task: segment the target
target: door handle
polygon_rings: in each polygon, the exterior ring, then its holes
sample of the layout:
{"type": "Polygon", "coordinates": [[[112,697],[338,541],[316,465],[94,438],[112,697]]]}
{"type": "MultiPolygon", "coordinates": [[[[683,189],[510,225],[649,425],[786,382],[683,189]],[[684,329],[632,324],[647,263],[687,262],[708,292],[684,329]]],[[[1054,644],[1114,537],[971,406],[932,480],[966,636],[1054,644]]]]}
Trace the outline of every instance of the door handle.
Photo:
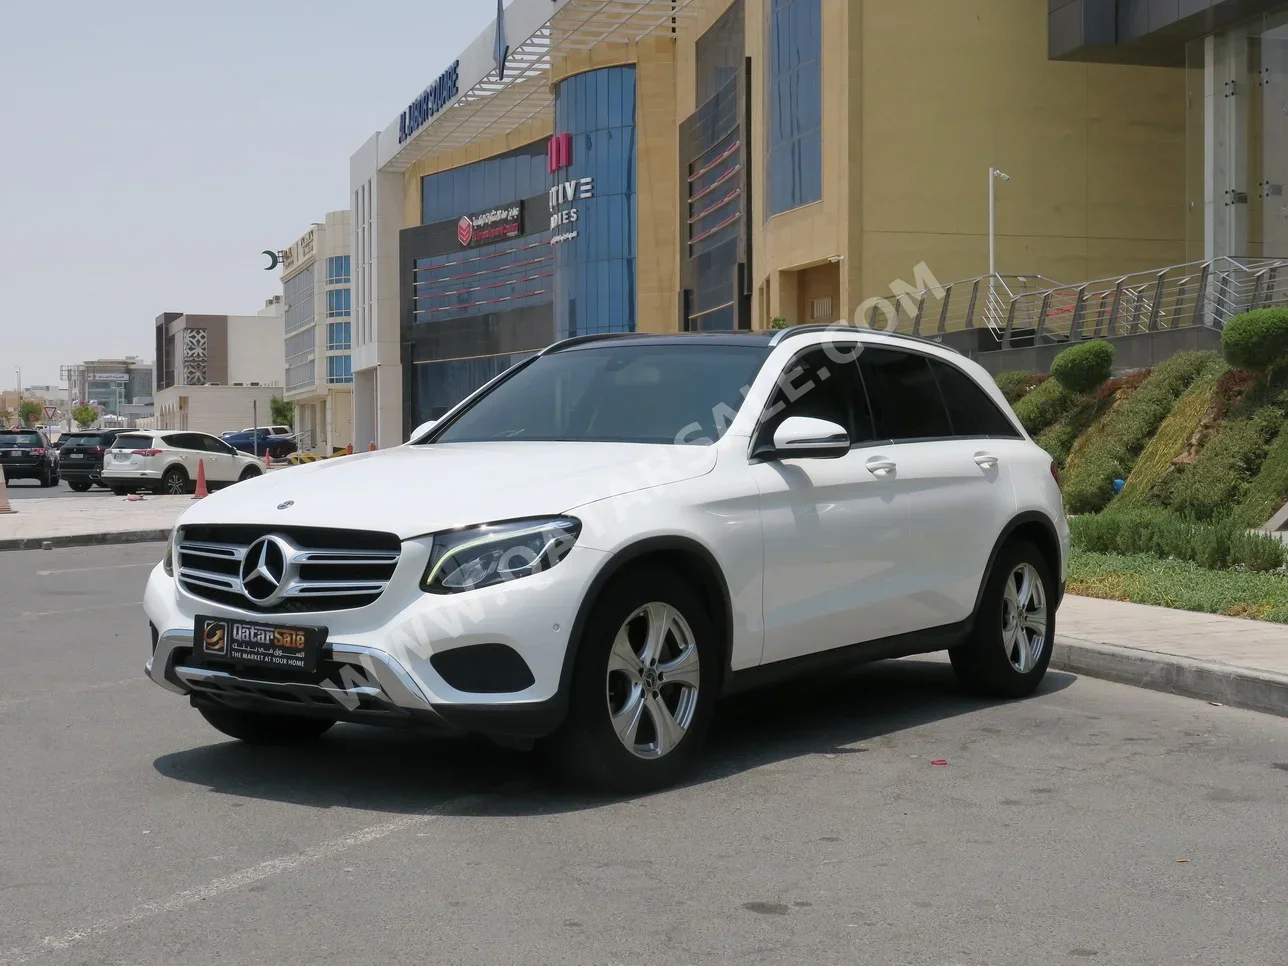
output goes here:
{"type": "Polygon", "coordinates": [[[974,458],[975,462],[982,468],[988,470],[995,469],[998,465],[998,458],[992,455],[985,453],[979,453],[974,458]]]}
{"type": "Polygon", "coordinates": [[[866,461],[865,466],[873,475],[884,475],[893,473],[897,469],[895,461],[880,457],[873,457],[866,461]]]}

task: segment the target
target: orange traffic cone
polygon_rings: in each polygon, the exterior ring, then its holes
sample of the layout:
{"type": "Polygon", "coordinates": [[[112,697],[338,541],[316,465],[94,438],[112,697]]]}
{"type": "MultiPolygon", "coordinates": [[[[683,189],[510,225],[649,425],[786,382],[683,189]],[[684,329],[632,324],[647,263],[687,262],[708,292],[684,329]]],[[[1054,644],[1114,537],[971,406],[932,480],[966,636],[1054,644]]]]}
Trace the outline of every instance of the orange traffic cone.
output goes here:
{"type": "Polygon", "coordinates": [[[195,493],[192,499],[197,500],[204,498],[208,495],[207,485],[204,467],[204,460],[199,460],[197,478],[195,493]]]}
{"type": "Polygon", "coordinates": [[[369,451],[373,452],[377,449],[376,445],[373,441],[369,447],[369,451]]]}
{"type": "Polygon", "coordinates": [[[4,471],[2,466],[0,466],[0,514],[18,513],[10,505],[4,471]]]}
{"type": "Polygon", "coordinates": [[[346,455],[353,455],[353,447],[352,443],[346,445],[346,455]]]}

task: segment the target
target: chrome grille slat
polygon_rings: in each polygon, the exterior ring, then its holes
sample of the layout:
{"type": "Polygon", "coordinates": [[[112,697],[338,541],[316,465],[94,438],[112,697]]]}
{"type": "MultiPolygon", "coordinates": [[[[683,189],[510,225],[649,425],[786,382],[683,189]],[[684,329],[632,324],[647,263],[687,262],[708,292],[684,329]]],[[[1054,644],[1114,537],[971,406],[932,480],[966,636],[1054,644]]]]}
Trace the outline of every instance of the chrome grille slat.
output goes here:
{"type": "Polygon", "coordinates": [[[202,525],[182,530],[176,543],[177,578],[184,589],[195,597],[253,612],[270,613],[352,609],[372,603],[384,592],[401,558],[401,543],[395,535],[324,528],[276,528],[239,525],[202,525]],[[266,561],[260,554],[268,543],[277,585],[257,575],[266,561]]]}

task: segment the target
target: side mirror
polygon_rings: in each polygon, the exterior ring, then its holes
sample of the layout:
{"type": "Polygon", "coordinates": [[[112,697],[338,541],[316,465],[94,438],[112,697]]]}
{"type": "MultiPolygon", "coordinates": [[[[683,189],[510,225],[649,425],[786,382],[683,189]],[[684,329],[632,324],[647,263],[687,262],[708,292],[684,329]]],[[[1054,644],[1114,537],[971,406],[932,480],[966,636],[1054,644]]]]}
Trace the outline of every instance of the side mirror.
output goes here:
{"type": "Polygon", "coordinates": [[[440,420],[434,419],[421,424],[412,432],[409,438],[409,442],[414,442],[429,433],[436,425],[440,420]]]}
{"type": "Polygon", "coordinates": [[[778,459],[799,458],[823,458],[828,459],[844,457],[850,450],[850,442],[847,431],[840,425],[827,420],[801,416],[792,416],[783,421],[773,435],[773,456],[778,459]]]}

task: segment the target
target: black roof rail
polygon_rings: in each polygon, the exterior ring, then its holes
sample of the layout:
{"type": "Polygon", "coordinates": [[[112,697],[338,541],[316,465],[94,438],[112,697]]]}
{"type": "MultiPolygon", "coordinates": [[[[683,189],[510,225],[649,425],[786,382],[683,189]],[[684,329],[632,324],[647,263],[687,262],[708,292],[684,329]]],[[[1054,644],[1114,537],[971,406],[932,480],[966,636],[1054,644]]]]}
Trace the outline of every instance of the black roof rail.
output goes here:
{"type": "Polygon", "coordinates": [[[586,334],[575,336],[553,343],[540,352],[540,356],[587,343],[629,336],[636,336],[640,333],[630,332],[609,332],[603,333],[586,334]]]}
{"type": "Polygon", "coordinates": [[[777,346],[788,338],[798,335],[844,329],[869,332],[877,335],[934,345],[961,354],[958,350],[938,340],[892,331],[884,331],[865,326],[858,326],[848,323],[812,323],[795,325],[779,330],[770,342],[770,346],[777,346]]]}

